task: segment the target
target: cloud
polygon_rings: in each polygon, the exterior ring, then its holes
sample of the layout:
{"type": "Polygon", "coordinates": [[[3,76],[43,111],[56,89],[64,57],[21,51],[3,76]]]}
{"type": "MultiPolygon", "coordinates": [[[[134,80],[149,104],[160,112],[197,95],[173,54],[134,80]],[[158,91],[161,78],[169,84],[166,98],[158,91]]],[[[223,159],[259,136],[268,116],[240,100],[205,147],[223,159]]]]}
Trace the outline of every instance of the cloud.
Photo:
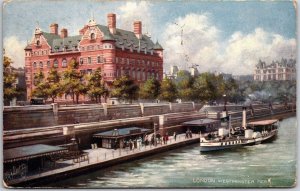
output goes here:
{"type": "Polygon", "coordinates": [[[25,56],[24,49],[26,45],[26,42],[22,41],[20,41],[18,37],[14,36],[11,36],[4,39],[4,44],[5,54],[12,59],[13,63],[12,66],[17,67],[24,67],[25,65],[25,56]]]}
{"type": "Polygon", "coordinates": [[[163,33],[163,44],[165,51],[165,70],[168,71],[171,65],[176,65],[183,69],[187,69],[193,65],[191,64],[197,64],[199,65],[198,69],[200,72],[217,71],[234,74],[252,74],[252,72],[259,59],[269,62],[273,60],[277,60],[283,57],[288,58],[292,56],[295,57],[296,45],[296,39],[287,39],[280,35],[268,32],[261,28],[257,28],[246,35],[239,31],[235,32],[227,39],[221,39],[221,31],[210,20],[209,14],[198,14],[192,13],[176,19],[172,22],[167,24],[164,32],[163,33]]]}
{"type": "MultiPolygon", "coordinates": [[[[219,30],[213,25],[211,23],[207,15],[205,14],[202,15],[191,13],[182,18],[182,17],[177,18],[171,23],[167,23],[166,29],[163,35],[165,52],[165,65],[167,69],[172,65],[179,65],[183,69],[187,69],[193,65],[191,64],[196,64],[200,65],[200,71],[206,71],[213,68],[209,63],[216,61],[216,56],[219,55],[220,44],[219,43],[219,30]]],[[[215,64],[214,67],[218,67],[215,64]]]]}
{"type": "Polygon", "coordinates": [[[243,34],[240,32],[235,32],[231,37],[226,44],[224,55],[224,59],[222,65],[220,69],[224,72],[236,74],[252,74],[253,70],[259,59],[265,60],[267,63],[273,60],[279,60],[283,57],[286,58],[295,57],[296,43],[296,39],[286,39],[282,36],[277,34],[270,33],[265,31],[261,28],[256,28],[254,31],[248,34],[243,34]]]}
{"type": "Polygon", "coordinates": [[[143,31],[143,33],[150,32],[153,25],[152,20],[151,8],[152,4],[148,2],[144,1],[139,1],[141,2],[128,2],[122,6],[120,6],[118,12],[121,12],[117,15],[120,17],[116,18],[119,20],[116,22],[121,24],[117,27],[128,30],[133,31],[133,25],[134,21],[142,21],[143,31]]]}

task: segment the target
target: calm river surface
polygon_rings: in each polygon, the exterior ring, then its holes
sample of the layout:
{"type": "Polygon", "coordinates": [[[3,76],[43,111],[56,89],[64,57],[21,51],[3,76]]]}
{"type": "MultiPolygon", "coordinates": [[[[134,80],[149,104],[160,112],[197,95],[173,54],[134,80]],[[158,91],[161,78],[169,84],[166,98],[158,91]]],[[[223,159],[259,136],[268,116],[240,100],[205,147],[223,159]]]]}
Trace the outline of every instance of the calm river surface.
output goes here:
{"type": "Polygon", "coordinates": [[[199,152],[198,144],[192,145],[153,156],[127,163],[122,164],[94,172],[53,183],[46,186],[55,187],[90,188],[113,187],[274,187],[291,186],[295,183],[296,165],[296,117],[281,120],[279,131],[278,138],[271,143],[269,143],[241,148],[240,149],[203,154],[199,152]]]}

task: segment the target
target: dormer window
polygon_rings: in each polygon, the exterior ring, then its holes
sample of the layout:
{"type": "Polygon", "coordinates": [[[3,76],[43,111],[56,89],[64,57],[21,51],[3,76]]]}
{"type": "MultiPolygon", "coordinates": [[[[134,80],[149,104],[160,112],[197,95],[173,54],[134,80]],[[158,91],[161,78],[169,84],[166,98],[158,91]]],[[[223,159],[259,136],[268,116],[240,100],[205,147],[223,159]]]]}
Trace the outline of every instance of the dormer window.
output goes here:
{"type": "Polygon", "coordinates": [[[91,33],[90,35],[90,39],[93,40],[95,40],[96,39],[95,34],[96,33],[91,33]]]}
{"type": "Polygon", "coordinates": [[[37,40],[36,43],[37,46],[40,46],[40,40],[37,40]]]}

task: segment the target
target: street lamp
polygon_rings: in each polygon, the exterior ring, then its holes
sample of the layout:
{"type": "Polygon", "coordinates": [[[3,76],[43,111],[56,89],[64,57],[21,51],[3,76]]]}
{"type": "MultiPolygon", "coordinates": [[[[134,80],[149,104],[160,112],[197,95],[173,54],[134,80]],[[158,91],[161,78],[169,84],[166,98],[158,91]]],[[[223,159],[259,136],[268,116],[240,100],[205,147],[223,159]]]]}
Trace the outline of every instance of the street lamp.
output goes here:
{"type": "Polygon", "coordinates": [[[226,94],[223,95],[224,101],[224,110],[222,111],[227,111],[226,105],[227,103],[226,94]]]}

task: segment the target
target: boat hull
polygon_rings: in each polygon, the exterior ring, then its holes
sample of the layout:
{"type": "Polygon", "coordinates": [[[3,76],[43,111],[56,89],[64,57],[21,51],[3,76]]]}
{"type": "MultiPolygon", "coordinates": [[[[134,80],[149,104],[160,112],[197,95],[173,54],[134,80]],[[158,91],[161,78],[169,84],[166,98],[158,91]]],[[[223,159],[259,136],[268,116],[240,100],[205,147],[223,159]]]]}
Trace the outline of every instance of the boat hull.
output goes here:
{"type": "Polygon", "coordinates": [[[251,146],[260,144],[265,142],[269,142],[275,139],[277,135],[278,131],[277,130],[272,132],[267,136],[262,137],[255,139],[251,139],[245,140],[239,143],[230,145],[213,145],[213,143],[210,144],[206,143],[200,143],[200,152],[216,151],[221,150],[231,149],[238,148],[244,146],[251,146]]]}

